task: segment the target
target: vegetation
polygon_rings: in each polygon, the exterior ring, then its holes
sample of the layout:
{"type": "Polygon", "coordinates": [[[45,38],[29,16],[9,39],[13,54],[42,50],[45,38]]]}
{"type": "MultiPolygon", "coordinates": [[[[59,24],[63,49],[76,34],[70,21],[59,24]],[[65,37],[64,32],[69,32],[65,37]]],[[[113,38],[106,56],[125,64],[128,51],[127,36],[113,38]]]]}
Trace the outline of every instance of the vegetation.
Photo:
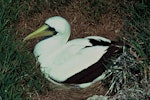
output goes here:
{"type": "MultiPolygon", "coordinates": [[[[35,62],[33,56],[27,51],[25,45],[20,41],[15,39],[17,38],[14,36],[15,30],[14,23],[18,23],[17,22],[19,16],[20,6],[20,2],[19,0],[14,2],[13,0],[1,0],[0,3],[1,8],[0,11],[0,97],[4,100],[19,100],[24,97],[28,98],[30,97],[26,94],[31,95],[30,92],[31,91],[36,91],[40,92],[45,90],[41,89],[47,86],[42,84],[47,84],[45,80],[44,81],[42,75],[40,75],[39,70],[34,64],[35,62]]],[[[49,89],[44,89],[47,90],[49,89]]]]}
{"type": "Polygon", "coordinates": [[[124,3],[121,3],[123,19],[124,19],[125,23],[123,31],[126,37],[127,42],[130,44],[130,48],[125,48],[124,53],[116,60],[117,66],[112,66],[112,70],[111,74],[113,77],[111,81],[109,93],[112,93],[112,91],[116,93],[113,97],[113,99],[134,99],[132,100],[142,99],[146,100],[150,99],[150,93],[149,89],[150,85],[150,68],[149,64],[150,60],[150,47],[149,43],[150,39],[150,26],[149,28],[150,20],[150,4],[148,1],[144,0],[132,1],[128,1],[124,0],[124,3]]]}
{"type": "MultiPolygon", "coordinates": [[[[124,52],[116,61],[119,67],[112,67],[110,75],[112,76],[111,81],[110,88],[107,94],[116,93],[112,98],[125,99],[123,98],[134,99],[138,98],[145,99],[150,99],[150,62],[150,28],[150,2],[147,0],[125,0],[117,2],[118,1],[109,2],[109,0],[103,1],[105,0],[83,0],[80,4],[83,14],[91,21],[99,22],[100,20],[98,16],[104,14],[108,12],[112,9],[116,12],[120,14],[120,15],[124,20],[125,24],[123,30],[122,30],[125,36],[125,42],[129,42],[130,48],[125,48],[124,52]],[[114,5],[117,4],[117,6],[114,5]]],[[[45,0],[34,0],[35,6],[31,8],[27,7],[32,1],[28,0],[24,1],[20,0],[16,1],[12,0],[1,0],[0,5],[1,9],[0,10],[0,97],[4,100],[16,100],[24,98],[29,100],[29,96],[36,92],[41,93],[46,93],[43,91],[50,91],[51,89],[48,84],[48,83],[40,72],[38,67],[35,63],[34,57],[32,55],[26,48],[25,44],[22,43],[21,39],[17,39],[14,33],[16,32],[15,25],[18,21],[20,12],[21,11],[31,16],[37,12],[39,13],[47,7],[43,6],[36,6],[39,4],[44,4],[52,6],[52,9],[59,9],[59,7],[63,7],[67,6],[72,0],[69,3],[68,0],[53,0],[49,1],[45,0]]]]}

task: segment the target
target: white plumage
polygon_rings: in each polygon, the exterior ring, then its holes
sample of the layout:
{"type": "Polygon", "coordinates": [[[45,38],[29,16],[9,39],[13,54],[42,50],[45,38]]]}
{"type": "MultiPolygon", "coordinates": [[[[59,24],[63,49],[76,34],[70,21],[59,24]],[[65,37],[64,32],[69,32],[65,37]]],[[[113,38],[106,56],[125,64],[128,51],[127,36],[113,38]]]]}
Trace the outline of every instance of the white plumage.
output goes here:
{"type": "Polygon", "coordinates": [[[48,19],[45,23],[44,28],[41,28],[26,37],[24,40],[26,40],[41,36],[51,36],[46,39],[41,40],[35,47],[34,52],[34,54],[40,64],[41,68],[41,70],[45,75],[46,78],[52,82],[56,84],[64,84],[62,83],[74,84],[80,87],[84,88],[101,79],[102,73],[103,71],[104,73],[104,66],[100,65],[96,65],[99,61],[100,63],[102,57],[108,52],[108,50],[111,46],[116,49],[111,53],[115,53],[118,48],[114,46],[110,40],[99,36],[89,36],[85,38],[81,38],[68,41],[68,40],[70,36],[70,25],[64,18],[57,16],[48,19]],[[97,73],[97,69],[101,71],[102,72],[97,73]]]}

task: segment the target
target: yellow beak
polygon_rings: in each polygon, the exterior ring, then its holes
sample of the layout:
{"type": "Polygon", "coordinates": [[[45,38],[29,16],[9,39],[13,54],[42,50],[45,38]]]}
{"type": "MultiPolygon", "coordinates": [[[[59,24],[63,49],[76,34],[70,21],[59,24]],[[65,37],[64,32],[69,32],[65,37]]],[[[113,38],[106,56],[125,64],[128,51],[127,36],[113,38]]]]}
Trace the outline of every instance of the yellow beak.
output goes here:
{"type": "Polygon", "coordinates": [[[39,37],[46,36],[51,36],[55,33],[47,29],[50,27],[48,25],[44,25],[42,26],[38,29],[32,33],[25,37],[23,41],[29,40],[32,39],[39,37]]]}

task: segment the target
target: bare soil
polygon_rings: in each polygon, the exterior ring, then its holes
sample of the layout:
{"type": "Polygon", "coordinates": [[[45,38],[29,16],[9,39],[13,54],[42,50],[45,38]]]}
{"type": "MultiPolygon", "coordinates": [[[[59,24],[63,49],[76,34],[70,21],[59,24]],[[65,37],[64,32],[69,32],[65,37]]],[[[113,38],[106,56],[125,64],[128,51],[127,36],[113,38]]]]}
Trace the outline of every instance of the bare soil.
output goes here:
{"type": "MultiPolygon", "coordinates": [[[[19,37],[20,38],[22,39],[29,34],[35,30],[43,24],[46,19],[52,16],[56,16],[55,15],[64,17],[65,18],[68,20],[71,26],[72,31],[70,39],[80,38],[83,37],[90,36],[92,35],[105,37],[111,40],[116,40],[122,35],[121,30],[123,26],[123,21],[119,15],[115,12],[113,10],[108,12],[107,13],[100,16],[101,20],[100,19],[100,23],[97,24],[93,22],[88,21],[85,15],[83,15],[81,11],[81,7],[79,5],[79,1],[77,1],[73,0],[76,2],[71,2],[68,6],[64,7],[60,8],[62,9],[51,10],[50,7],[46,7],[48,8],[43,10],[39,13],[34,13],[34,14],[30,16],[26,16],[25,14],[21,13],[20,20],[18,24],[16,26],[19,32],[17,33],[23,33],[21,34],[17,34],[19,37]]],[[[33,95],[32,96],[33,99],[44,100],[84,100],[89,97],[96,94],[100,95],[104,95],[107,91],[108,87],[104,86],[105,85],[101,82],[99,82],[85,89],[66,89],[58,87],[53,89],[54,90],[50,91],[43,95],[36,93],[33,95]]],[[[37,40],[32,40],[27,43],[29,50],[30,50],[34,49],[34,45],[38,42],[38,38],[37,40]]],[[[32,8],[33,6],[34,5],[29,5],[29,8],[32,8]]]]}

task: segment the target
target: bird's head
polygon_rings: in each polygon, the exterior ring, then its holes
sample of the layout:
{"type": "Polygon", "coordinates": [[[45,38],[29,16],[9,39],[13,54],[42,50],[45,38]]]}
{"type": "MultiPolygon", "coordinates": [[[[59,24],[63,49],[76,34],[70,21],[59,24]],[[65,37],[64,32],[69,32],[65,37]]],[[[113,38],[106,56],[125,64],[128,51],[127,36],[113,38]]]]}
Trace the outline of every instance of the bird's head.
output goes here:
{"type": "Polygon", "coordinates": [[[63,34],[64,36],[67,35],[65,36],[70,36],[70,26],[68,22],[63,18],[59,16],[53,16],[55,17],[51,17],[45,21],[45,24],[35,31],[24,38],[24,41],[32,39],[39,37],[52,36],[58,34],[56,33],[60,34],[63,34]]]}

